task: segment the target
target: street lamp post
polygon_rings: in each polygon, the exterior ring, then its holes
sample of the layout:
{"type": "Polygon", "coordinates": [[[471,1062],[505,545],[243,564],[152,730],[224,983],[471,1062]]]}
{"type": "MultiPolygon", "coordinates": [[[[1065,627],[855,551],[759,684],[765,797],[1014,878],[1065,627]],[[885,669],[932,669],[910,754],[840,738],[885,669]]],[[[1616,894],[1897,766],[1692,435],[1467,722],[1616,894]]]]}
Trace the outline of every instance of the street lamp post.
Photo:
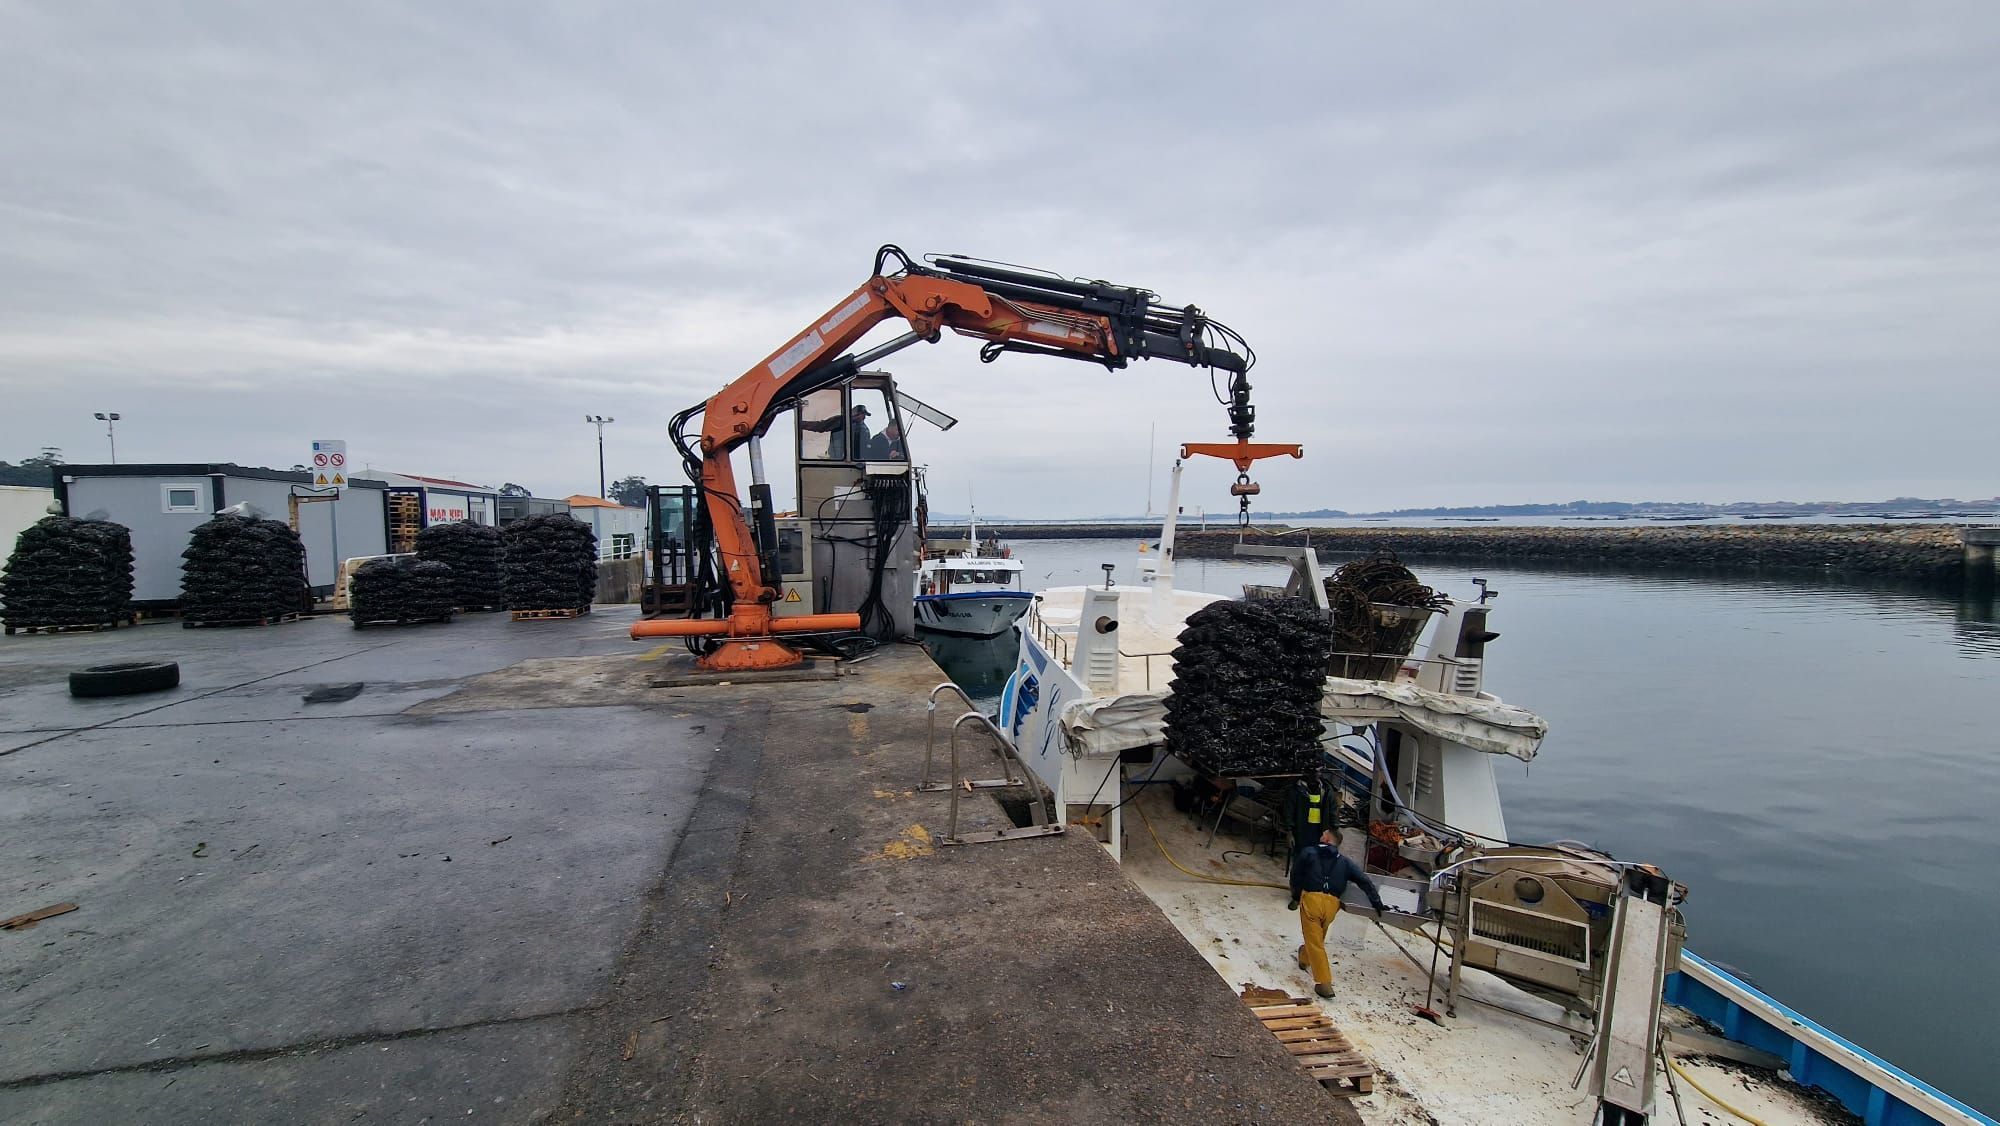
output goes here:
{"type": "Polygon", "coordinates": [[[107,422],[107,436],[110,446],[110,458],[113,465],[117,464],[115,441],[115,423],[123,417],[117,412],[97,412],[93,415],[97,420],[107,422]]]}
{"type": "Polygon", "coordinates": [[[600,498],[605,496],[607,487],[605,466],[603,426],[616,422],[614,418],[606,416],[586,414],[585,421],[596,426],[597,432],[598,455],[600,475],[600,498]]]}

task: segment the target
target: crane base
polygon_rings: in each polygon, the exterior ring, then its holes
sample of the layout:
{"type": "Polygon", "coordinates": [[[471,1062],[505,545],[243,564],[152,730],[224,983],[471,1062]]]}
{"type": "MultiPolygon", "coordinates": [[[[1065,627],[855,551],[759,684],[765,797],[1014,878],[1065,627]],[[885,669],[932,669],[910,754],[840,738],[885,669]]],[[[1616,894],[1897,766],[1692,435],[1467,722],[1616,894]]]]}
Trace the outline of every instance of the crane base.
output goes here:
{"type": "Polygon", "coordinates": [[[697,667],[709,672],[761,672],[793,668],[806,663],[806,655],[791,646],[772,638],[738,638],[723,641],[717,650],[697,661],[697,667]]]}

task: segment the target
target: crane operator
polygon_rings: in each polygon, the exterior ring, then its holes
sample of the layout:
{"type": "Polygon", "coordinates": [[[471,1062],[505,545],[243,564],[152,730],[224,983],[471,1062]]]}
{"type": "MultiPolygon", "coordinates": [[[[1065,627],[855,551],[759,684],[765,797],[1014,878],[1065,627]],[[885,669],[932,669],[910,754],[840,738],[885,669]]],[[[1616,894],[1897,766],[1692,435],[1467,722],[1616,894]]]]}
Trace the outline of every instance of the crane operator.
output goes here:
{"type": "Polygon", "coordinates": [[[855,404],[850,411],[844,427],[846,437],[843,436],[843,420],[836,415],[822,420],[800,421],[799,429],[816,432],[830,432],[828,460],[846,460],[850,448],[862,456],[869,449],[870,431],[866,421],[870,414],[868,407],[862,404],[855,404]]]}

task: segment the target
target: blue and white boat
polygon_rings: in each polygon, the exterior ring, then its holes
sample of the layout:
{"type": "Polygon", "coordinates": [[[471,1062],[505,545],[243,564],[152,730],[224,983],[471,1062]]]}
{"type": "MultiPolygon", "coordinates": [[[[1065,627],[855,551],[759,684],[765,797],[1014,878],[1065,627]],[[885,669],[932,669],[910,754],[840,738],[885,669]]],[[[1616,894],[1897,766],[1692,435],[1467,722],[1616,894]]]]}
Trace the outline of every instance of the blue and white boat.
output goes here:
{"type": "Polygon", "coordinates": [[[993,637],[1006,631],[1022,616],[1035,596],[1023,587],[1024,565],[994,543],[981,544],[974,516],[963,547],[926,558],[920,566],[918,592],[915,597],[915,621],[918,626],[934,632],[975,637],[993,637]]]}

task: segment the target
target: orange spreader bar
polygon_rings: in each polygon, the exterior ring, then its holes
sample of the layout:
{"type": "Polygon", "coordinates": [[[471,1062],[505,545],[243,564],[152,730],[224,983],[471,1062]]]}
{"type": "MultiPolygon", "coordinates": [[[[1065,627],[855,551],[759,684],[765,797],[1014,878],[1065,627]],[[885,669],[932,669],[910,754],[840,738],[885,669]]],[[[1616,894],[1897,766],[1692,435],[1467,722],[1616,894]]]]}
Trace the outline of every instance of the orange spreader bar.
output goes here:
{"type": "Polygon", "coordinates": [[[1193,456],[1210,456],[1230,461],[1242,472],[1247,472],[1256,460],[1279,456],[1303,457],[1303,447],[1297,444],[1257,443],[1240,440],[1233,443],[1188,443],[1181,446],[1180,457],[1185,458],[1193,456]]]}

